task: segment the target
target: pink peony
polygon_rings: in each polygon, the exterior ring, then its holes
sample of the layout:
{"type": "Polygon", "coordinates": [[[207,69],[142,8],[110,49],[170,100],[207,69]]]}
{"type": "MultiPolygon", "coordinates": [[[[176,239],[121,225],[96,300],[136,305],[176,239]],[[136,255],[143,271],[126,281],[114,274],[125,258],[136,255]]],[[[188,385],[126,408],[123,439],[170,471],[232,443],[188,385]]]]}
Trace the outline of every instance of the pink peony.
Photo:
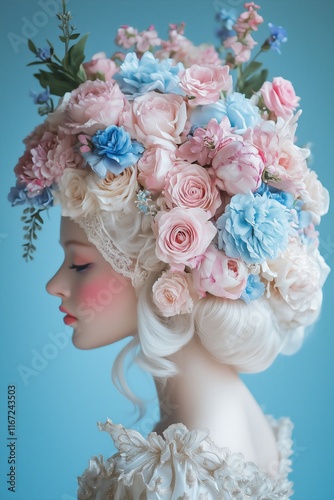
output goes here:
{"type": "Polygon", "coordinates": [[[272,82],[265,81],[260,90],[262,98],[266,107],[278,117],[282,117],[284,119],[288,119],[299,105],[298,103],[300,98],[296,96],[294,89],[291,82],[281,77],[275,77],[272,82]]]}
{"type": "Polygon", "coordinates": [[[159,259],[169,264],[173,270],[183,271],[186,265],[193,267],[196,265],[196,258],[202,255],[211,242],[217,231],[214,225],[209,221],[210,213],[200,208],[191,208],[187,209],[176,207],[167,212],[158,212],[153,223],[152,227],[156,240],[156,254],[159,259]]]}
{"type": "Polygon", "coordinates": [[[210,177],[207,171],[197,164],[192,164],[182,161],[177,161],[169,172],[166,181],[163,193],[172,206],[176,206],[186,208],[201,208],[210,212],[212,217],[221,204],[219,192],[213,181],[210,177]]]}
{"type": "Polygon", "coordinates": [[[225,191],[230,195],[241,193],[244,194],[256,191],[261,183],[261,178],[264,167],[263,159],[258,150],[251,142],[236,140],[228,137],[220,146],[212,161],[212,168],[209,169],[209,173],[215,178],[216,185],[223,191],[225,191]]]}
{"type": "Polygon", "coordinates": [[[232,78],[229,74],[229,66],[213,65],[200,66],[195,64],[183,71],[180,75],[180,86],[186,93],[189,97],[188,104],[193,107],[199,105],[211,104],[219,100],[221,91],[229,92],[232,87],[232,78]]]}
{"type": "Polygon", "coordinates": [[[105,52],[100,52],[93,55],[92,60],[83,64],[86,75],[88,79],[93,80],[100,78],[100,74],[104,76],[104,81],[110,80],[114,74],[118,71],[116,64],[111,59],[107,58],[105,52]]]}
{"type": "Polygon", "coordinates": [[[251,51],[257,44],[250,34],[247,34],[241,42],[237,36],[232,36],[227,38],[224,42],[224,48],[231,48],[234,52],[235,57],[235,61],[237,64],[246,62],[250,59],[251,51]]]}
{"type": "Polygon", "coordinates": [[[278,189],[289,192],[298,198],[305,191],[305,184],[304,180],[307,170],[307,165],[305,161],[309,154],[309,150],[297,147],[294,142],[297,115],[288,121],[278,118],[277,123],[270,121],[264,121],[252,129],[248,129],[244,135],[244,137],[252,142],[259,150],[265,165],[264,178],[267,183],[278,189]]]}
{"type": "Polygon", "coordinates": [[[139,173],[138,178],[139,182],[155,195],[161,192],[165,184],[166,177],[168,172],[172,167],[175,159],[175,155],[174,151],[158,146],[153,146],[146,149],[137,163],[139,173]]]}
{"type": "Polygon", "coordinates": [[[179,144],[181,140],[180,135],[184,128],[187,118],[186,109],[186,105],[181,96],[174,94],[162,94],[152,91],[137,97],[130,103],[130,109],[123,114],[123,124],[125,129],[130,133],[131,137],[139,141],[147,147],[158,145],[171,150],[175,150],[175,144],[179,144]]]}
{"type": "Polygon", "coordinates": [[[222,121],[219,125],[216,119],[211,119],[207,125],[206,129],[198,127],[195,130],[192,137],[181,145],[178,149],[177,153],[178,157],[191,162],[196,162],[202,166],[210,164],[214,155],[216,154],[216,150],[221,142],[223,142],[224,138],[231,135],[231,126],[227,117],[223,117],[222,121]]]}
{"type": "Polygon", "coordinates": [[[68,133],[77,134],[83,132],[92,135],[96,133],[98,129],[103,129],[110,125],[119,125],[120,117],[127,105],[127,101],[117,84],[110,81],[105,82],[98,80],[92,81],[88,80],[75,89],[72,93],[66,108],[64,130],[68,133]]]}
{"type": "Polygon", "coordinates": [[[153,300],[163,316],[168,317],[180,314],[190,313],[193,307],[193,301],[189,289],[189,283],[191,278],[189,274],[182,272],[165,271],[159,279],[154,284],[152,288],[153,296],[153,300]]]}
{"type": "Polygon", "coordinates": [[[238,259],[227,257],[223,251],[217,249],[212,243],[205,252],[202,259],[192,271],[194,287],[204,296],[208,292],[215,296],[234,300],[239,298],[246,286],[248,275],[248,270],[244,262],[238,259]]]}

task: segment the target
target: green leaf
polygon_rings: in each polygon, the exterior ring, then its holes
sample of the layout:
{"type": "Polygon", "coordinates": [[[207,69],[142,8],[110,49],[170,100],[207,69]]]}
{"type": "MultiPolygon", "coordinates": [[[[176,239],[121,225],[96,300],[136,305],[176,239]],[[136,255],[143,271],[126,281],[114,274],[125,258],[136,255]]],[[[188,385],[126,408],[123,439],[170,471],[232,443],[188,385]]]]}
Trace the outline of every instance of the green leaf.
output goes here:
{"type": "Polygon", "coordinates": [[[35,62],[28,63],[27,66],[40,65],[46,64],[46,61],[33,61],[35,62]]]}
{"type": "Polygon", "coordinates": [[[70,40],[74,40],[78,38],[80,35],[79,33],[76,33],[72,34],[69,38],[70,40]]]}
{"type": "Polygon", "coordinates": [[[65,36],[60,35],[59,38],[61,42],[65,43],[67,39],[65,36]]]}
{"type": "Polygon", "coordinates": [[[74,45],[70,48],[64,59],[65,59],[65,63],[70,68],[73,75],[77,75],[79,69],[85,58],[84,52],[85,46],[88,36],[88,34],[86,34],[74,45]]]}
{"type": "Polygon", "coordinates": [[[37,221],[38,220],[42,225],[44,221],[43,220],[39,212],[37,212],[35,218],[36,216],[37,221]]]}
{"type": "Polygon", "coordinates": [[[261,72],[257,73],[247,80],[244,85],[243,88],[242,92],[244,93],[246,97],[250,98],[254,93],[258,91],[266,80],[268,75],[268,70],[264,69],[261,72]]]}
{"type": "Polygon", "coordinates": [[[258,70],[262,65],[262,63],[260,62],[254,61],[252,62],[246,66],[245,70],[243,71],[241,76],[243,80],[246,80],[250,75],[258,70]]]}
{"type": "Polygon", "coordinates": [[[37,55],[37,51],[38,52],[36,47],[34,43],[33,43],[31,39],[28,39],[28,47],[30,50],[32,52],[37,55]]]}

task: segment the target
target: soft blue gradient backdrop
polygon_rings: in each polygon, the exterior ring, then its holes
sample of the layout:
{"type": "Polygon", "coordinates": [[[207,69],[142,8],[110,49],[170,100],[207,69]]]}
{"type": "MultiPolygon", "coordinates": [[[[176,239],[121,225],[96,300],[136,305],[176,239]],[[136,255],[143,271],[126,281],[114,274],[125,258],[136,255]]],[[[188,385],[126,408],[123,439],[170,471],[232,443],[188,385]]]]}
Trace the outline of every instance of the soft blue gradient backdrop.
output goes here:
{"type": "MultiPolygon", "coordinates": [[[[64,326],[58,309],[59,301],[48,295],[43,286],[62,261],[62,252],[58,244],[59,208],[52,209],[38,240],[38,251],[34,261],[28,264],[21,257],[22,233],[21,208],[11,209],[6,199],[10,186],[14,184],[13,166],[23,151],[22,140],[39,121],[36,109],[28,95],[30,89],[39,90],[38,82],[32,77],[33,69],[25,66],[33,58],[24,43],[18,43],[15,50],[8,37],[9,32],[22,36],[30,21],[36,26],[30,34],[37,46],[44,46],[45,37],[54,42],[58,34],[56,18],[48,14],[40,15],[48,0],[1,0],[1,173],[1,215],[0,230],[2,307],[0,400],[2,409],[0,420],[0,498],[20,500],[73,500],[76,496],[76,478],[85,468],[91,455],[101,453],[109,457],[114,451],[110,438],[97,430],[96,421],[110,417],[116,422],[135,427],[145,434],[151,429],[157,417],[156,402],[150,402],[146,417],[136,425],[132,405],[112,386],[110,372],[113,361],[120,349],[120,344],[92,351],[77,351],[70,342],[71,329],[64,326]],[[8,384],[17,384],[17,493],[7,492],[6,477],[8,465],[6,396],[8,384]],[[57,346],[55,339],[56,334],[63,342],[57,346]],[[31,369],[24,379],[22,369],[31,369]]],[[[264,411],[275,416],[289,415],[295,423],[294,439],[295,449],[293,478],[296,500],[328,500],[332,499],[333,431],[333,278],[331,274],[324,288],[324,303],[322,316],[300,352],[291,358],[282,357],[265,373],[244,377],[264,411]]],[[[273,52],[265,53],[264,60],[270,67],[270,77],[281,75],[293,82],[297,94],[301,96],[302,115],[298,131],[299,144],[313,143],[314,167],[323,183],[333,192],[333,66],[333,33],[334,3],[329,0],[306,2],[302,0],[263,0],[261,12],[267,22],[283,25],[287,29],[289,41],[283,47],[281,56],[273,52]]],[[[74,23],[82,34],[90,32],[86,53],[87,59],[98,51],[105,50],[109,55],[114,51],[113,40],[117,27],[122,24],[134,25],[141,30],[153,23],[162,37],[166,37],[168,22],[187,22],[186,35],[196,43],[208,40],[214,42],[214,13],[220,1],[176,0],[71,0],[68,5],[74,15],[74,23]]],[[[321,251],[333,268],[334,233],[330,213],[321,224],[321,251]]],[[[155,395],[150,377],[133,368],[129,372],[130,385],[142,396],[152,400],[155,395]]],[[[226,0],[224,4],[242,8],[240,0],[226,0]]],[[[267,27],[262,26],[257,40],[262,41],[267,35],[267,27]]]]}

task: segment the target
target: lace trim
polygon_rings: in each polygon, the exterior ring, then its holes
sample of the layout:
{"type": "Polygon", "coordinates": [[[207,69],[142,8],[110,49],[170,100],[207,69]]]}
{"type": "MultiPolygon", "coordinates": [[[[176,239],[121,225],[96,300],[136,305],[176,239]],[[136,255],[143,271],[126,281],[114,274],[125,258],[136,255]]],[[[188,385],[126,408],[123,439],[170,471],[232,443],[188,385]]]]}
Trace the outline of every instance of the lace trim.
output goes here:
{"type": "Polygon", "coordinates": [[[137,262],[132,259],[123,252],[117,244],[111,237],[104,225],[102,217],[96,211],[83,216],[74,218],[70,218],[79,225],[85,232],[89,241],[96,247],[103,257],[113,268],[118,273],[120,273],[124,276],[130,278],[134,287],[136,287],[143,283],[148,278],[148,272],[138,266],[137,262]]]}
{"type": "Polygon", "coordinates": [[[182,424],[174,424],[168,427],[161,437],[152,431],[146,440],[138,431],[125,429],[122,425],[116,425],[109,420],[104,424],[99,423],[99,428],[110,434],[119,452],[104,462],[102,456],[92,458],[88,467],[82,476],[78,478],[79,485],[78,500],[104,500],[108,498],[116,500],[140,500],[150,498],[167,500],[171,498],[216,500],[220,499],[287,500],[293,495],[292,484],[287,477],[291,469],[292,446],[291,433],[293,425],[287,417],[276,421],[273,417],[267,416],[274,433],[280,458],[276,479],[263,472],[253,462],[247,462],[242,453],[233,453],[227,448],[219,448],[210,440],[208,430],[189,430],[182,424]]]}

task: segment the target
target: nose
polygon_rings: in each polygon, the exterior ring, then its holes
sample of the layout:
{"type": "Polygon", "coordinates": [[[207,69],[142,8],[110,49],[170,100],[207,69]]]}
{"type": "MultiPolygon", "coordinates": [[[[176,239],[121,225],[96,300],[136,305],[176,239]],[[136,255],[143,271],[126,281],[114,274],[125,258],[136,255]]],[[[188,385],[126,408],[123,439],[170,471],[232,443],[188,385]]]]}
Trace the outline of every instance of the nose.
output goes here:
{"type": "Polygon", "coordinates": [[[46,287],[47,292],[52,295],[63,298],[65,297],[69,297],[70,291],[69,285],[65,277],[65,273],[63,272],[64,266],[62,265],[50,280],[47,282],[46,287]]]}

